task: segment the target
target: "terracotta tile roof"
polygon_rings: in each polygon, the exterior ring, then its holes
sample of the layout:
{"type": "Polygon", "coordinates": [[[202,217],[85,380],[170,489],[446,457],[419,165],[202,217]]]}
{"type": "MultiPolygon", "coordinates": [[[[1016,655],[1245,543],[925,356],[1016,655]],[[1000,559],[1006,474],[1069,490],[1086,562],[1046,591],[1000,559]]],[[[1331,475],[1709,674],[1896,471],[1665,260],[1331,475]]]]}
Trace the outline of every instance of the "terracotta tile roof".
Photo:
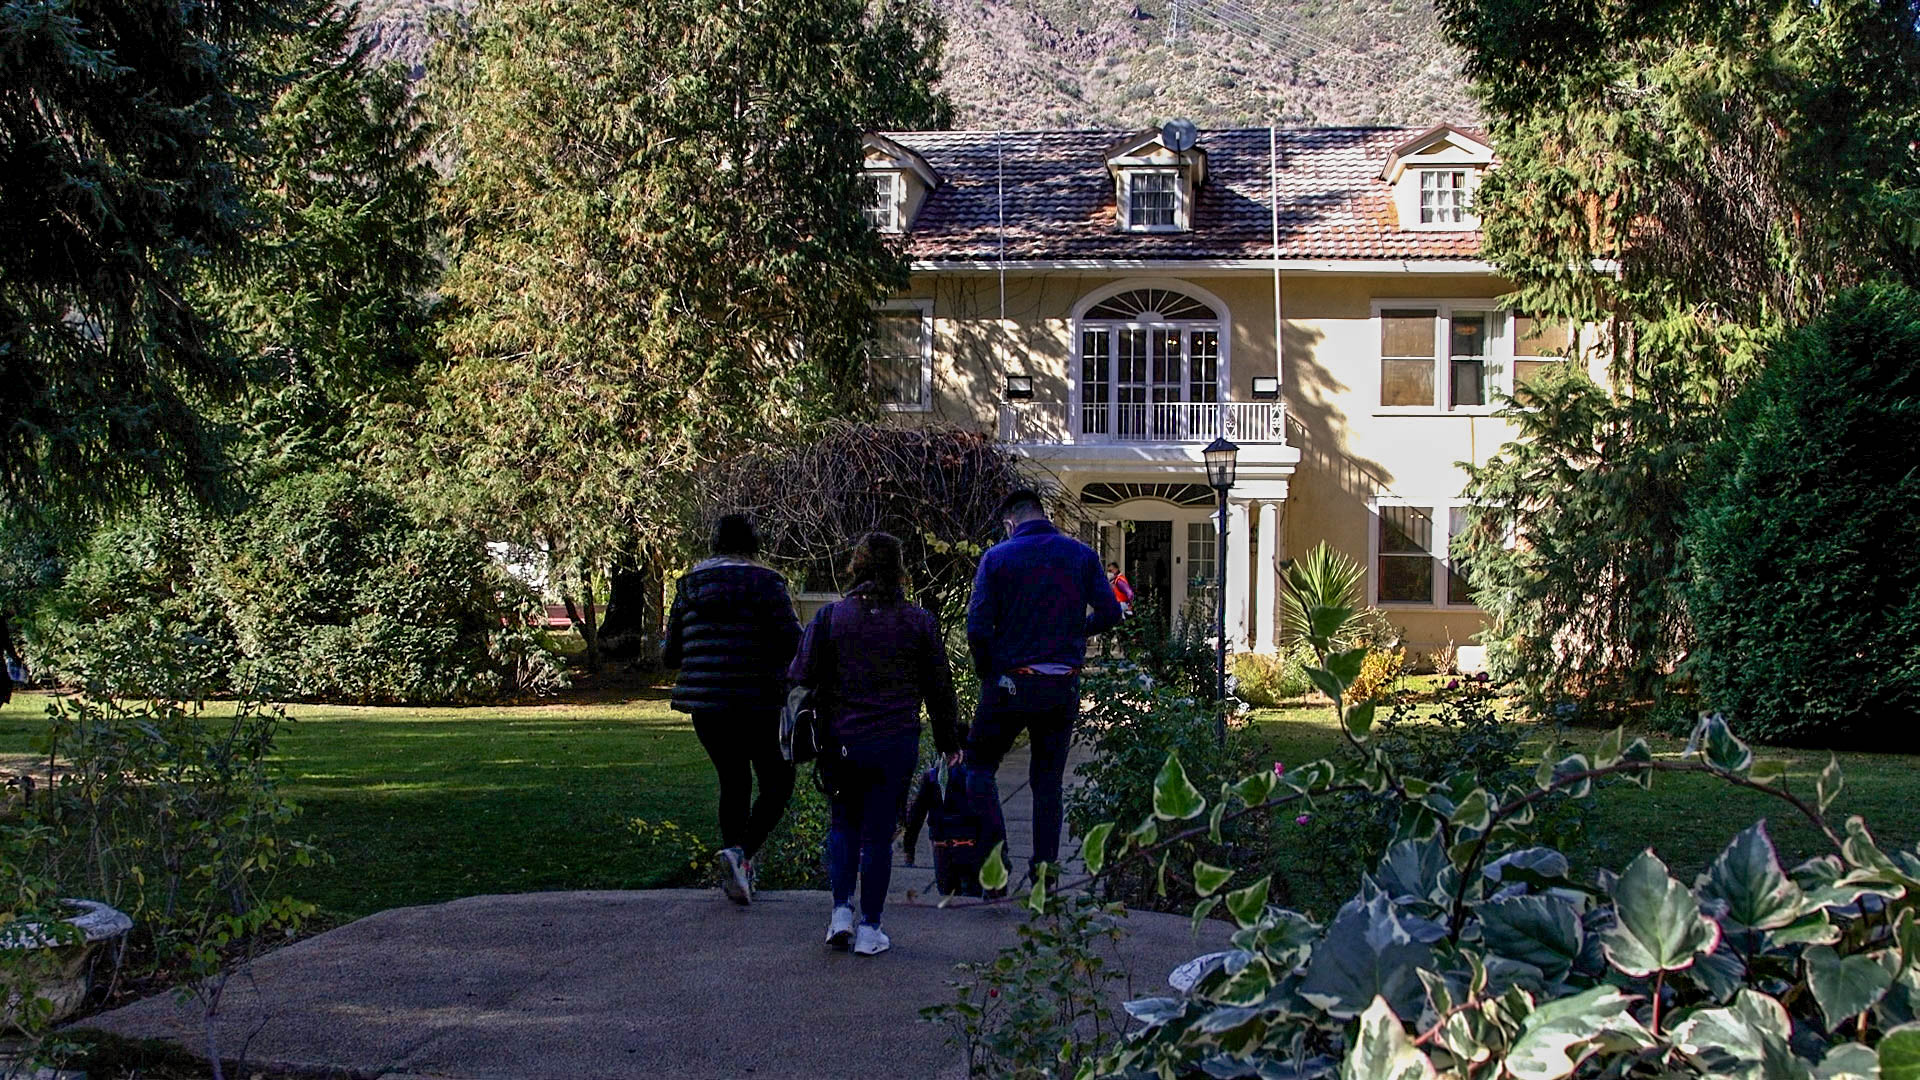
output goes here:
{"type": "MultiPolygon", "coordinates": [[[[1267,258],[1272,251],[1268,130],[1203,130],[1198,146],[1207,153],[1207,179],[1200,191],[1191,232],[1131,234],[1116,230],[1114,186],[1106,168],[1105,149],[1122,131],[1007,132],[973,131],[888,133],[888,137],[922,155],[944,180],[922,207],[907,238],[912,259],[929,261],[994,261],[1000,253],[997,157],[1004,154],[1006,258],[1011,261],[1053,259],[1212,259],[1267,258]]],[[[1278,131],[1281,259],[1467,259],[1480,257],[1480,232],[1405,231],[1395,225],[1389,187],[1379,176],[1390,151],[1423,128],[1309,128],[1278,131]]]]}

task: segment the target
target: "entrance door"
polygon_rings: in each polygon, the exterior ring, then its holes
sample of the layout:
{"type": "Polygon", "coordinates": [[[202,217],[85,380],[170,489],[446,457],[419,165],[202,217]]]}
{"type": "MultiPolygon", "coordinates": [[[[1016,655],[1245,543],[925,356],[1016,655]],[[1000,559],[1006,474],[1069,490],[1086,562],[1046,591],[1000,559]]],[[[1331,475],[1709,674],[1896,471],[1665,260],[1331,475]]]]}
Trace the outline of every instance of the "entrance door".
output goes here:
{"type": "Polygon", "coordinates": [[[1151,608],[1166,618],[1172,611],[1173,525],[1171,521],[1135,521],[1125,542],[1125,572],[1136,593],[1135,610],[1142,611],[1151,608]]]}

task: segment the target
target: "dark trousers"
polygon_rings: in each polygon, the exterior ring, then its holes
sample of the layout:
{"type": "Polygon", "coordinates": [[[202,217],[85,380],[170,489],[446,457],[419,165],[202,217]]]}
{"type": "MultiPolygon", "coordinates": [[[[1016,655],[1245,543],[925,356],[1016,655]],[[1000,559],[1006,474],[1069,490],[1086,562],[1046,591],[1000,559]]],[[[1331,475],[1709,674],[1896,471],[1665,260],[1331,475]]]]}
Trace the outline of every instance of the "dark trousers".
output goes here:
{"type": "Polygon", "coordinates": [[[879,926],[892,871],[892,840],[903,797],[917,768],[919,745],[918,730],[843,744],[821,763],[828,768],[831,820],[826,849],[829,879],[835,906],[851,906],[857,879],[862,922],[879,926]]]}
{"type": "Polygon", "coordinates": [[[723,847],[739,847],[749,859],[760,849],[785,812],[793,790],[795,767],[783,758],[778,745],[778,709],[759,708],[734,712],[695,712],[692,719],[697,736],[713,763],[719,780],[719,824],[723,847]],[[760,785],[757,799],[752,796],[756,774],[760,785]]]}
{"type": "Polygon", "coordinates": [[[983,686],[981,702],[967,747],[969,793],[988,816],[992,834],[1006,835],[994,773],[1022,730],[1029,732],[1030,752],[1029,782],[1034,806],[1034,841],[1031,863],[1058,863],[1063,816],[1062,793],[1068,750],[1080,707],[1078,676],[1015,676],[1012,691],[996,685],[983,686]]]}

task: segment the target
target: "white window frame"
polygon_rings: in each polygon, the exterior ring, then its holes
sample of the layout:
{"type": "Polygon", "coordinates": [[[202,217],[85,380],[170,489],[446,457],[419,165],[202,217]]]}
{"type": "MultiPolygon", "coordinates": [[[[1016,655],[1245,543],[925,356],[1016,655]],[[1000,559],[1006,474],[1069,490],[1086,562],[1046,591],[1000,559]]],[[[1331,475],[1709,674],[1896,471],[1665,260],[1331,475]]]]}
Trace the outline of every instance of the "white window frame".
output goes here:
{"type": "MultiPolygon", "coordinates": [[[[1105,328],[1116,336],[1120,329],[1171,329],[1180,331],[1184,343],[1190,331],[1217,331],[1216,403],[1224,406],[1234,402],[1231,346],[1233,338],[1232,312],[1219,295],[1185,280],[1170,278],[1129,278],[1109,283],[1082,296],[1072,309],[1070,322],[1071,342],[1067,437],[1075,443],[1115,443],[1152,446],[1152,441],[1117,439],[1118,397],[1117,343],[1112,345],[1114,359],[1108,383],[1108,431],[1104,434],[1091,434],[1081,431],[1084,403],[1084,332],[1090,328],[1105,328]],[[1159,289],[1179,292],[1209,305],[1217,317],[1212,320],[1143,320],[1123,321],[1087,318],[1087,313],[1109,298],[1140,289],[1159,289]]],[[[1182,358],[1182,400],[1191,391],[1191,374],[1182,358]]]]}
{"type": "Polygon", "coordinates": [[[934,325],[932,299],[908,299],[883,302],[874,308],[876,314],[911,312],[918,311],[921,319],[921,402],[917,404],[893,402],[880,402],[882,408],[888,411],[910,413],[927,413],[933,411],[934,325]]]}
{"type": "MultiPolygon", "coordinates": [[[[900,170],[884,169],[865,169],[863,173],[862,181],[886,186],[889,192],[888,205],[888,221],[884,224],[876,224],[877,230],[883,233],[896,234],[902,232],[902,221],[904,178],[900,170]]],[[[875,203],[862,202],[861,214],[865,219],[868,210],[875,208],[875,203]]]]}
{"type": "Polygon", "coordinates": [[[1420,498],[1381,494],[1368,499],[1368,524],[1367,595],[1372,606],[1385,610],[1407,610],[1477,612],[1483,610],[1476,605],[1449,603],[1447,596],[1448,575],[1451,568],[1452,510],[1476,505],[1463,498],[1420,498]],[[1401,600],[1388,601],[1381,597],[1380,552],[1381,511],[1382,507],[1409,507],[1428,511],[1434,524],[1428,554],[1434,563],[1430,596],[1425,603],[1401,600]]]}
{"type": "Polygon", "coordinates": [[[1430,167],[1416,167],[1409,170],[1413,172],[1415,224],[1420,229],[1438,231],[1465,231],[1479,227],[1479,219],[1472,209],[1477,169],[1458,165],[1430,167]],[[1458,206],[1444,208],[1445,213],[1458,214],[1457,218],[1426,218],[1429,208],[1424,200],[1429,189],[1436,193],[1434,211],[1437,215],[1444,210],[1439,205],[1439,193],[1457,192],[1458,206]],[[1452,175],[1460,178],[1457,186],[1427,188],[1429,177],[1437,178],[1443,175],[1452,175]]]}
{"type": "Polygon", "coordinates": [[[1190,220],[1188,186],[1184,169],[1171,167],[1131,167],[1122,170],[1117,215],[1123,231],[1139,233],[1172,233],[1188,231],[1190,220]],[[1134,180],[1143,175],[1169,176],[1172,181],[1173,208],[1171,224],[1158,225],[1136,224],[1133,219],[1134,180]]]}
{"type": "Polygon", "coordinates": [[[1371,398],[1374,415],[1461,416],[1487,416],[1496,413],[1495,391],[1511,395],[1513,370],[1512,313],[1491,299],[1376,298],[1371,305],[1370,329],[1373,353],[1371,398]],[[1432,405],[1398,406],[1382,405],[1382,313],[1387,310],[1427,309],[1434,311],[1434,373],[1435,401],[1432,405]],[[1486,385],[1487,404],[1454,408],[1447,405],[1451,397],[1451,359],[1448,348],[1450,323],[1454,312],[1488,312],[1488,349],[1483,361],[1494,369],[1486,385]]]}

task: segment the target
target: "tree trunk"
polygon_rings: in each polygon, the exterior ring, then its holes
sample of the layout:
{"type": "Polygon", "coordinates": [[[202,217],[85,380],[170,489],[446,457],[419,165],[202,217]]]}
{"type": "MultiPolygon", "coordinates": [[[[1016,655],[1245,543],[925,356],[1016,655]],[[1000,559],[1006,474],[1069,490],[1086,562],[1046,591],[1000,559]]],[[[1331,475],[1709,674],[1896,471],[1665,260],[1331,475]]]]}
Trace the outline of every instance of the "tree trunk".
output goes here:
{"type": "Polygon", "coordinates": [[[583,582],[585,629],[584,633],[587,647],[587,666],[590,673],[598,673],[600,669],[600,657],[599,636],[593,589],[589,575],[583,582]]]}
{"type": "Polygon", "coordinates": [[[633,561],[616,568],[611,575],[606,618],[601,628],[603,637],[609,640],[609,656],[614,655],[612,639],[619,636],[618,655],[631,658],[634,668],[645,671],[657,670],[662,623],[662,595],[663,575],[657,560],[645,554],[632,556],[633,561]]]}

